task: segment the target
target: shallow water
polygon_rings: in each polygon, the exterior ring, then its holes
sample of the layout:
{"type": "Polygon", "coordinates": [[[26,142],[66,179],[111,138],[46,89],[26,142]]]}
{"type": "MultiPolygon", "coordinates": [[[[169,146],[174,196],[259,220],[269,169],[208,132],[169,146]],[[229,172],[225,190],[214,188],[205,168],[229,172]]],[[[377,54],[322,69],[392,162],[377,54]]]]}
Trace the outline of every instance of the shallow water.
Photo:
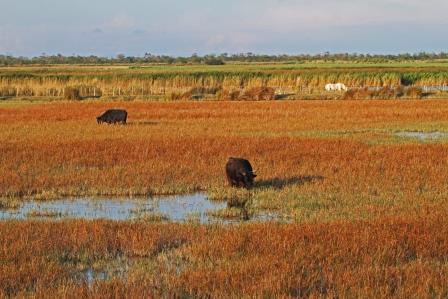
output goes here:
{"type": "Polygon", "coordinates": [[[82,273],[83,279],[87,284],[90,287],[92,287],[95,281],[105,281],[109,279],[108,274],[104,271],[96,271],[91,268],[88,269],[82,273]]]}
{"type": "MultiPolygon", "coordinates": [[[[196,193],[196,194],[176,196],[162,196],[136,199],[128,198],[119,199],[115,198],[86,198],[66,199],[47,201],[37,201],[35,200],[25,201],[16,208],[12,209],[0,209],[0,220],[55,220],[74,219],[97,220],[102,219],[106,220],[125,221],[132,220],[155,221],[166,221],[179,223],[191,221],[198,222],[202,224],[215,223],[229,224],[242,222],[240,218],[222,218],[211,216],[213,211],[221,210],[227,208],[227,203],[222,201],[209,201],[204,193],[196,193]]],[[[278,214],[265,212],[250,216],[250,222],[288,221],[280,218],[278,214]]]]}
{"type": "Polygon", "coordinates": [[[191,219],[196,220],[202,223],[208,223],[213,220],[207,215],[207,211],[212,210],[218,210],[226,207],[226,202],[209,201],[205,195],[201,193],[191,195],[160,197],[153,197],[142,199],[95,199],[91,198],[69,199],[65,199],[49,201],[28,201],[24,202],[16,209],[0,210],[0,220],[51,219],[81,219],[94,220],[99,219],[123,221],[157,217],[173,222],[183,222],[191,219]]]}
{"type": "Polygon", "coordinates": [[[448,133],[446,132],[424,132],[410,131],[407,131],[403,132],[398,132],[394,134],[399,137],[414,138],[424,141],[427,140],[434,140],[448,138],[448,133]]]}

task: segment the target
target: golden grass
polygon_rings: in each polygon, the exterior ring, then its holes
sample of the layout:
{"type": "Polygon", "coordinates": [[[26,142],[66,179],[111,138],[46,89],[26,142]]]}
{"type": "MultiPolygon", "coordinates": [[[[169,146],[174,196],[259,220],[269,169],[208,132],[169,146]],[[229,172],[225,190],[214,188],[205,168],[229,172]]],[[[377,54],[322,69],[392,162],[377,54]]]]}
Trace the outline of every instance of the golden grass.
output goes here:
{"type": "Polygon", "coordinates": [[[65,196],[170,194],[206,190],[215,198],[226,198],[230,191],[226,186],[224,166],[228,156],[241,156],[249,159],[259,174],[252,201],[256,208],[281,211],[298,220],[315,219],[361,218],[386,214],[418,213],[421,208],[437,206],[445,209],[448,192],[448,174],[447,145],[442,142],[425,143],[394,137],[394,131],[409,129],[448,131],[448,101],[375,101],[363,102],[349,101],[317,102],[283,102],[131,103],[118,102],[52,103],[0,107],[0,192],[3,197],[34,197],[45,199],[65,196]],[[125,126],[96,125],[95,117],[109,107],[126,108],[129,113],[129,124],[125,126]]]}
{"type": "MultiPolygon", "coordinates": [[[[294,98],[303,98],[304,94],[318,95],[327,83],[340,82],[351,87],[378,86],[391,87],[403,85],[443,85],[448,83],[448,75],[446,66],[414,62],[409,65],[355,64],[298,64],[294,65],[270,64],[234,64],[223,66],[172,66],[164,65],[136,68],[109,66],[99,66],[81,67],[77,66],[35,67],[0,67],[0,97],[15,97],[19,98],[42,97],[57,99],[70,98],[74,99],[98,97],[113,98],[135,98],[175,100],[195,89],[216,89],[220,95],[211,97],[217,99],[231,99],[234,92],[242,93],[241,98],[247,98],[253,89],[270,88],[289,94],[295,94],[294,98]],[[79,96],[69,97],[69,90],[79,90],[79,96]]],[[[266,99],[267,94],[257,96],[266,99]]],[[[327,98],[334,97],[327,94],[327,98]]]]}
{"type": "MultiPolygon", "coordinates": [[[[14,221],[0,222],[0,297],[36,297],[103,298],[107,297],[230,298],[290,298],[294,297],[331,298],[443,298],[448,296],[448,226],[446,220],[448,213],[448,146],[445,139],[427,142],[393,136],[394,132],[404,130],[437,131],[448,132],[448,102],[442,101],[315,101],[311,102],[241,102],[171,103],[105,102],[16,104],[9,102],[0,104],[0,194],[3,207],[16,206],[18,198],[29,196],[42,199],[71,195],[178,193],[205,189],[212,199],[246,198],[250,201],[249,213],[266,210],[299,223],[279,225],[274,223],[224,226],[203,226],[193,222],[188,224],[161,224],[162,215],[152,215],[140,222],[72,221],[54,222],[14,221]],[[255,188],[249,192],[226,187],[224,166],[228,156],[242,156],[249,159],[259,175],[255,188]],[[125,126],[96,125],[95,117],[108,108],[123,108],[129,111],[129,124],[125,126]],[[108,273],[104,277],[87,284],[84,274],[88,269],[108,273]]],[[[221,216],[234,217],[240,211],[217,211],[221,216]]]]}
{"type": "Polygon", "coordinates": [[[424,217],[388,218],[359,222],[338,222],[327,224],[278,225],[270,223],[227,227],[190,225],[69,221],[65,222],[0,222],[0,256],[1,260],[0,283],[0,296],[23,297],[45,297],[94,298],[117,297],[138,298],[147,297],[242,298],[264,297],[363,298],[443,298],[448,295],[448,266],[448,229],[446,212],[428,211],[424,217]],[[87,284],[84,273],[88,268],[107,272],[108,264],[119,272],[87,284]]]}

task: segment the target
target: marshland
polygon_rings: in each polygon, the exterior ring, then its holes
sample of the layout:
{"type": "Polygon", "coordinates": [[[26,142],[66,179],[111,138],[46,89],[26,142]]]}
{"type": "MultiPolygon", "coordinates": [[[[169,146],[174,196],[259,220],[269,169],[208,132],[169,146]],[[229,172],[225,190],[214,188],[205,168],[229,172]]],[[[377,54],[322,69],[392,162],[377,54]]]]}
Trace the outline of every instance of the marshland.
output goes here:
{"type": "Polygon", "coordinates": [[[12,216],[0,221],[0,296],[9,297],[152,297],[315,297],[446,297],[448,273],[448,184],[448,95],[444,88],[448,83],[448,67],[441,61],[407,61],[400,63],[228,63],[222,66],[190,65],[13,66],[0,68],[0,213],[12,216]],[[228,187],[224,167],[228,157],[246,157],[257,171],[254,186],[250,190],[228,187]],[[197,194],[206,209],[177,221],[164,210],[154,206],[152,200],[157,197],[164,203],[179,200],[182,212],[197,194]],[[125,109],[128,113],[127,125],[98,124],[95,118],[108,109],[125,109]],[[330,82],[342,82],[350,88],[347,92],[325,92],[324,85],[330,82]],[[87,207],[100,213],[98,217],[83,217],[75,210],[87,207]],[[122,202],[121,210],[110,210],[104,199],[122,202]],[[236,200],[244,209],[226,206],[236,200]],[[61,210],[51,208],[59,203],[66,206],[61,210]],[[108,212],[119,217],[100,216],[108,212]]]}

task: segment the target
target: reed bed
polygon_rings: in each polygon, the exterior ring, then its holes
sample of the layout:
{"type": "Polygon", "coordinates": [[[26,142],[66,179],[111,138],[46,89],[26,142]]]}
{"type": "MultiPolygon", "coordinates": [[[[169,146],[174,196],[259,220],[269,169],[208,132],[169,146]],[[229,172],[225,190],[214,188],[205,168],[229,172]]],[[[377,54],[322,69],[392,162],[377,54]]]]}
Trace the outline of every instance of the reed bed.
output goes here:
{"type": "Polygon", "coordinates": [[[0,193],[3,198],[28,198],[49,199],[69,196],[178,194],[203,190],[216,199],[227,199],[229,189],[225,183],[224,166],[229,156],[240,156],[248,158],[259,173],[253,197],[254,208],[278,211],[298,221],[372,218],[386,214],[394,215],[417,214],[421,208],[436,206],[445,210],[448,188],[445,183],[448,179],[447,145],[442,142],[421,143],[417,140],[395,137],[393,132],[407,130],[447,131],[448,104],[443,101],[372,101],[366,102],[348,101],[316,102],[210,102],[161,103],[123,102],[106,103],[92,102],[80,103],[72,102],[6,106],[0,110],[0,193]],[[126,126],[97,125],[95,117],[108,108],[127,108],[130,122],[126,126]]]}
{"type": "Polygon", "coordinates": [[[383,218],[370,221],[279,225],[271,223],[227,227],[188,225],[73,221],[67,222],[0,222],[0,256],[2,261],[0,275],[0,296],[40,298],[45,297],[83,298],[125,297],[130,298],[190,297],[199,298],[252,298],[256,297],[285,298],[341,298],[351,297],[374,298],[442,298],[448,295],[447,281],[448,231],[445,212],[427,210],[423,217],[383,218]],[[87,271],[97,271],[106,275],[88,278],[87,271]],[[106,272],[113,264],[117,272],[106,272]]]}
{"type": "Polygon", "coordinates": [[[448,132],[448,102],[441,100],[407,101],[346,101],[182,102],[101,102],[97,101],[28,103],[21,101],[0,103],[0,209],[14,209],[23,198],[46,199],[68,196],[169,194],[205,190],[212,200],[249,197],[249,212],[261,210],[277,213],[292,222],[287,224],[270,223],[223,226],[213,225],[155,223],[152,218],[129,222],[95,221],[0,221],[0,298],[103,298],[107,297],[150,298],[399,298],[444,298],[448,296],[448,226],[446,220],[448,213],[448,146],[445,140],[422,141],[394,136],[398,131],[448,132]],[[258,172],[255,188],[249,191],[226,187],[224,166],[229,156],[247,157],[258,172]],[[95,117],[110,108],[123,108],[129,112],[128,125],[97,125],[95,117]]]}
{"type": "Polygon", "coordinates": [[[242,66],[235,65],[223,69],[205,66],[198,68],[173,66],[140,68],[70,67],[38,68],[34,67],[24,68],[0,68],[0,97],[47,97],[62,98],[66,96],[65,88],[78,88],[83,98],[96,97],[141,97],[145,98],[159,95],[171,100],[171,93],[183,93],[196,88],[216,88],[221,89],[225,92],[231,92],[235,90],[244,91],[249,89],[266,87],[289,93],[301,93],[322,90],[326,83],[341,82],[350,87],[394,87],[403,85],[410,86],[440,86],[448,84],[448,70],[439,67],[413,68],[376,67],[365,68],[361,67],[335,68],[287,68],[275,66],[242,66]]]}

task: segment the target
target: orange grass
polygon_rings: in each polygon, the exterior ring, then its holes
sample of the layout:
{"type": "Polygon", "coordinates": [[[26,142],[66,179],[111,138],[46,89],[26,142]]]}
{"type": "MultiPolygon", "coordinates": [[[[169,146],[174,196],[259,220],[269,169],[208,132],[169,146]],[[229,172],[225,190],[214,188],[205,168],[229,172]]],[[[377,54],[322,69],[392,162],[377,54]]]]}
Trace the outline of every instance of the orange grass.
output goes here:
{"type": "Polygon", "coordinates": [[[437,206],[445,210],[448,191],[448,145],[439,142],[422,144],[412,140],[402,140],[390,135],[396,130],[418,128],[448,130],[448,101],[375,101],[363,102],[349,101],[317,102],[242,102],[128,103],[122,102],[52,103],[0,108],[0,196],[49,198],[63,196],[94,195],[134,195],[180,193],[202,190],[221,193],[226,185],[223,167],[229,155],[247,157],[259,173],[254,200],[259,208],[283,210],[295,218],[341,218],[383,214],[418,213],[420,208],[437,206]],[[129,113],[129,124],[125,126],[97,125],[94,118],[107,108],[126,108],[129,113]]]}
{"type": "Polygon", "coordinates": [[[105,102],[26,104],[0,104],[0,195],[6,203],[16,197],[48,198],[69,195],[176,193],[205,189],[215,197],[225,197],[232,189],[226,187],[223,166],[229,156],[246,156],[258,171],[257,184],[252,193],[253,209],[275,210],[303,223],[282,225],[271,223],[224,227],[220,226],[75,221],[53,222],[14,221],[0,222],[0,297],[37,297],[106,298],[110,297],[221,298],[261,297],[270,298],[308,297],[315,298],[444,298],[448,296],[448,226],[446,221],[448,214],[448,146],[444,141],[422,142],[394,137],[393,132],[401,130],[448,131],[448,101],[407,101],[317,102],[239,102],[171,103],[105,102]],[[94,118],[107,108],[126,108],[129,113],[129,124],[125,126],[97,125],[94,118]],[[84,273],[89,269],[108,272],[110,267],[122,267],[124,273],[110,275],[107,279],[86,283],[84,273]]]}
{"type": "Polygon", "coordinates": [[[448,296],[448,266],[448,227],[445,213],[427,211],[424,217],[390,218],[359,222],[338,222],[330,224],[307,224],[293,225],[259,224],[227,227],[187,225],[71,221],[67,222],[0,222],[0,296],[35,297],[103,298],[116,297],[139,298],[145,297],[196,298],[287,297],[340,298],[352,297],[361,298],[443,298],[448,296]],[[105,280],[96,280],[90,287],[81,274],[86,269],[114,263],[119,260],[127,260],[130,265],[121,276],[112,276],[105,280]]]}

